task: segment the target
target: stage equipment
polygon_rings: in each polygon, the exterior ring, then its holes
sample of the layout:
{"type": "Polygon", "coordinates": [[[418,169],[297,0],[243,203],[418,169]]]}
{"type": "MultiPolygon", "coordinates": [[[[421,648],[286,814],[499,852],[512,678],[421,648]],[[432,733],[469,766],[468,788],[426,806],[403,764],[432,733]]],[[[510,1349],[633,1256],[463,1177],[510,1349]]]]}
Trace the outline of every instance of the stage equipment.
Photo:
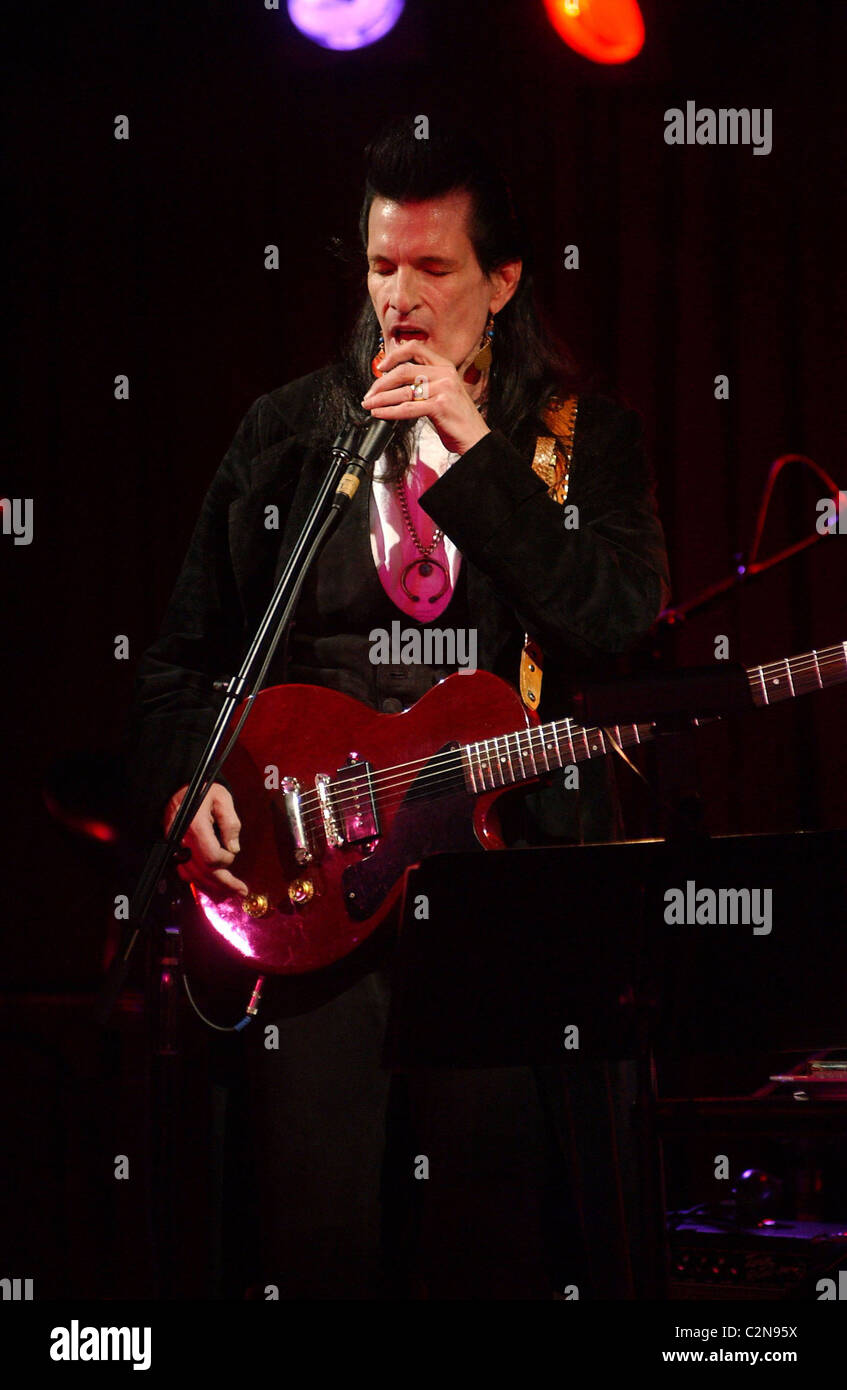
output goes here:
{"type": "Polygon", "coordinates": [[[365,47],[381,39],[395,26],[404,8],[404,0],[287,0],[289,17],[297,29],[308,38],[325,48],[347,51],[365,47]]]}
{"type": "Polygon", "coordinates": [[[645,26],[637,0],[545,0],[545,6],[551,23],[559,35],[571,48],[592,61],[603,64],[620,64],[633,59],[642,49],[645,38],[645,26]]]}
{"type": "Polygon", "coordinates": [[[770,467],[759,505],[749,555],[737,554],[734,569],[727,577],[708,587],[693,598],[664,610],[658,621],[672,624],[681,621],[716,598],[776,566],[824,538],[837,533],[844,510],[844,491],[838,488],[833,478],[810,457],[800,454],[791,453],[778,457],[770,467]],[[759,560],[759,552],[769,507],[776,482],[785,467],[795,463],[809,469],[829,489],[830,517],[829,521],[821,515],[820,503],[816,511],[817,520],[814,531],[764,560],[759,560]]]}
{"type": "MultiPolygon", "coordinates": [[[[847,1031],[847,885],[831,866],[845,862],[847,831],[777,836],[754,836],[530,849],[497,853],[436,855],[407,872],[402,926],[395,959],[384,1063],[413,1075],[417,1069],[534,1066],[576,1190],[589,1252],[598,1258],[597,1285],[604,1297],[664,1297],[667,1248],[659,1140],[700,1123],[710,1102],[656,1099],[655,1070],[683,1053],[734,1055],[751,1050],[816,1048],[847,1031]],[[662,907],[669,887],[688,879],[716,887],[768,883],[773,895],[772,931],[761,937],[740,923],[669,925],[662,907]],[[626,1107],[611,1104],[621,1086],[628,1092],[626,1107]]],[[[786,1124],[844,1134],[847,1112],[843,1104],[808,1106],[784,1102],[743,1099],[714,1103],[720,1113],[753,1115],[767,1133],[786,1124]]],[[[706,1279],[709,1271],[677,1250],[677,1274],[706,1279]]],[[[776,1264],[765,1282],[770,1291],[801,1278],[776,1264]]],[[[726,1283],[751,1282],[752,1267],[726,1264],[726,1283]]]]}

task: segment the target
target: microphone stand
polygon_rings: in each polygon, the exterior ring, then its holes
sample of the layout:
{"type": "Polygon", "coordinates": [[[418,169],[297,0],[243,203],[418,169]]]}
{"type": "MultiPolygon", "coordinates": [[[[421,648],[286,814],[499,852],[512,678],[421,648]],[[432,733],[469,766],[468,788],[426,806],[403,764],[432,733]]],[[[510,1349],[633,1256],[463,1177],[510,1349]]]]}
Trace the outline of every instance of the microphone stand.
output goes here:
{"type": "MultiPolygon", "coordinates": [[[[151,905],[173,859],[178,856],[181,839],[246,721],[292,613],[308,570],[349,505],[370,462],[383,452],[396,428],[395,421],[375,421],[366,428],[357,448],[361,427],[351,426],[336,439],[332,449],[332,461],[236,677],[215,682],[215,687],[226,694],[205,748],[167,836],[153,844],[130,901],[127,922],[121,942],[102,985],[96,1009],[96,1019],[105,1024],[126,981],[133,952],[146,925],[151,905]],[[235,708],[244,699],[244,705],[238,723],[223,747],[235,708]]],[[[256,992],[247,1013],[255,1013],[258,1006],[256,992]]]]}
{"type": "Polygon", "coordinates": [[[758,510],[749,557],[746,562],[743,555],[736,556],[736,569],[727,577],[711,585],[689,600],[668,607],[659,615],[658,622],[672,626],[706,605],[712,600],[765,572],[821,540],[826,533],[817,530],[763,560],[758,560],[759,548],[775,483],[786,465],[798,463],[808,468],[827,485],[836,509],[840,509],[842,492],[828,473],[807,455],[791,453],[778,457],[770,467],[758,510]]]}
{"type": "MultiPolygon", "coordinates": [[[[149,1211],[153,1287],[157,1298],[172,1299],[181,1285],[180,1261],[185,1247],[183,1205],[176,1177],[185,1145],[185,1094],[178,1033],[181,944],[178,904],[167,891],[169,868],[180,852],[180,840],[244,726],[290,619],[309,568],[350,504],[369,462],[383,451],[396,427],[395,422],[372,422],[357,445],[361,430],[352,426],[336,439],[332,449],[332,460],[237,675],[213,684],[225,694],[211,733],[168,834],[153,845],[132,895],[123,939],[105,977],[96,1008],[97,1021],[105,1024],[125,983],[134,947],[143,939],[147,961],[147,1018],[151,1035],[146,1078],[146,1107],[148,1119],[149,1211]],[[162,904],[156,941],[148,929],[152,904],[158,895],[162,904]],[[236,707],[243,701],[240,717],[234,719],[236,707]]],[[[263,980],[258,978],[244,1016],[234,1031],[240,1031],[257,1012],[263,980]]]]}

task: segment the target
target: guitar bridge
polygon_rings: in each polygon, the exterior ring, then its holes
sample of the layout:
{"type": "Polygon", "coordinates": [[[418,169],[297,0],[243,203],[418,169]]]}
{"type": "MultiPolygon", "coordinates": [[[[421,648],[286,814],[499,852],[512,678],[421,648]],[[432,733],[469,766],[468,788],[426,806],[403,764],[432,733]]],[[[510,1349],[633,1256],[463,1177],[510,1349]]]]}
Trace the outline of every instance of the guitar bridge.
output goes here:
{"type": "Polygon", "coordinates": [[[339,828],[331,797],[331,786],[332,780],[328,773],[318,773],[315,778],[315,783],[326,842],[331,847],[340,847],[344,842],[344,838],[339,828]]]}
{"type": "Polygon", "coordinates": [[[333,796],[336,814],[340,819],[344,840],[350,845],[377,838],[381,832],[373,790],[373,767],[368,761],[360,761],[358,754],[350,753],[347,764],[337,770],[333,796]]]}

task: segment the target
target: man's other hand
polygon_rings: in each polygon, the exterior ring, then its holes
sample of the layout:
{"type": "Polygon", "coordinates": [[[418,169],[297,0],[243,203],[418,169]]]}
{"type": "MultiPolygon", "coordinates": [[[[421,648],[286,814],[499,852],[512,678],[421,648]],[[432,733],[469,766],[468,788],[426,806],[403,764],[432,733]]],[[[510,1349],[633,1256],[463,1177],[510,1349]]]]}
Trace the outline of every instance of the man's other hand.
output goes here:
{"type": "MultiPolygon", "coordinates": [[[[246,897],[249,891],[248,886],[228,871],[240,849],[239,836],[241,825],[231,794],[222,784],[213,783],[209,789],[181,842],[190,852],[190,859],[178,865],[178,873],[184,880],[194,883],[216,899],[236,893],[246,897]]],[[[164,829],[167,834],[188,787],[184,786],[169,799],[164,816],[164,829]]]]}

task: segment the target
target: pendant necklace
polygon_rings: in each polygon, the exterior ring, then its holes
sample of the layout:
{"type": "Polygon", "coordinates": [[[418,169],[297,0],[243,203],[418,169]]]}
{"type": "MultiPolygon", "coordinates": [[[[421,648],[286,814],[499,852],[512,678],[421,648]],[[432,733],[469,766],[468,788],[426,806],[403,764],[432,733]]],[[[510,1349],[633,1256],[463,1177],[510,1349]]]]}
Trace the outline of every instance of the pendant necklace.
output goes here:
{"type": "Polygon", "coordinates": [[[407,586],[406,579],[410,572],[417,569],[422,577],[427,577],[436,569],[440,570],[443,580],[439,591],[428,599],[429,604],[435,603],[449,588],[449,573],[446,567],[433,557],[432,553],[440,543],[444,534],[441,528],[436,528],[433,538],[429,545],[424,547],[411,519],[404,481],[401,477],[395,483],[395,491],[400,504],[405,524],[411,538],[420,553],[420,558],[414,560],[405,566],[399,579],[404,592],[411,601],[420,602],[420,596],[411,592],[407,586]]]}

